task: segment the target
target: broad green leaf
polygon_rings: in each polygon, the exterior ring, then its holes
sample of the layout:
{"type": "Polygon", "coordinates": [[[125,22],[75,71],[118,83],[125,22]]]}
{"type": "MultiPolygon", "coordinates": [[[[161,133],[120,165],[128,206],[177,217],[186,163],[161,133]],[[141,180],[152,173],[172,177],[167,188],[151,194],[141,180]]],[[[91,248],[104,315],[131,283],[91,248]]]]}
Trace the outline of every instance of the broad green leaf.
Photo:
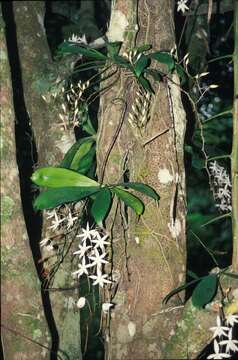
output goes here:
{"type": "Polygon", "coordinates": [[[120,49],[122,45],[122,42],[115,42],[111,43],[107,43],[107,50],[110,57],[114,57],[114,56],[119,54],[120,49]]]}
{"type": "Polygon", "coordinates": [[[134,69],[134,71],[137,77],[139,78],[141,74],[142,74],[144,70],[148,65],[150,61],[150,59],[146,56],[142,54],[139,59],[136,63],[134,69]]]}
{"type": "Polygon", "coordinates": [[[86,137],[84,138],[79,140],[71,146],[72,147],[68,150],[60,164],[59,167],[66,168],[70,169],[71,164],[76,153],[80,147],[84,142],[93,141],[95,141],[90,137],[86,137]]]}
{"type": "Polygon", "coordinates": [[[184,85],[185,84],[187,80],[187,76],[183,68],[180,64],[176,64],[175,67],[177,73],[180,79],[181,83],[181,85],[184,85]]]}
{"type": "Polygon", "coordinates": [[[169,294],[166,295],[162,302],[166,304],[172,296],[173,296],[181,291],[182,291],[193,284],[194,284],[200,280],[200,278],[198,279],[196,279],[184,284],[177,288],[172,290],[169,294]]]}
{"type": "Polygon", "coordinates": [[[95,141],[91,138],[81,144],[74,156],[69,169],[76,170],[79,168],[80,164],[80,162],[85,155],[89,152],[94,142],[95,141]]]}
{"type": "Polygon", "coordinates": [[[168,69],[169,72],[173,71],[175,64],[173,57],[169,53],[163,52],[156,52],[154,53],[148,55],[148,56],[153,59],[157,60],[158,62],[163,63],[167,65],[168,69]]]}
{"type": "Polygon", "coordinates": [[[142,183],[136,182],[126,182],[128,183],[124,183],[120,184],[121,186],[128,187],[132,189],[142,193],[152,198],[157,201],[161,198],[160,197],[154,189],[148,185],[142,183]]]}
{"type": "Polygon", "coordinates": [[[62,168],[50,167],[44,167],[46,168],[41,168],[35,171],[32,176],[31,179],[34,183],[40,186],[45,187],[85,187],[100,186],[97,182],[87,177],[72,170],[62,168]]]}
{"type": "Polygon", "coordinates": [[[96,151],[96,149],[94,145],[89,151],[81,160],[79,166],[76,170],[78,172],[82,174],[86,174],[89,170],[92,165],[93,162],[95,157],[96,151]]]}
{"type": "Polygon", "coordinates": [[[144,89],[151,93],[154,93],[154,91],[151,86],[149,81],[144,77],[141,75],[138,79],[139,83],[141,84],[144,89]]]}
{"type": "Polygon", "coordinates": [[[57,207],[59,205],[66,203],[78,201],[82,200],[82,199],[91,195],[99,191],[101,187],[97,186],[99,187],[66,187],[54,189],[50,189],[44,192],[40,193],[34,202],[34,208],[38,210],[48,209],[57,207]]]}
{"type": "Polygon", "coordinates": [[[121,189],[121,187],[117,186],[115,187],[113,187],[112,190],[126,205],[130,207],[135,211],[137,215],[141,215],[144,211],[144,205],[142,201],[140,199],[133,195],[129,192],[121,189]]]}
{"type": "Polygon", "coordinates": [[[91,209],[91,214],[98,225],[102,225],[102,222],[106,216],[110,208],[111,202],[111,191],[106,187],[103,188],[102,187],[98,193],[97,193],[91,209]]]}
{"type": "Polygon", "coordinates": [[[59,52],[63,53],[80,54],[89,58],[95,59],[98,60],[107,60],[107,57],[98,51],[94,49],[81,46],[80,45],[65,41],[66,42],[61,43],[59,47],[59,52]]]}
{"type": "Polygon", "coordinates": [[[212,274],[203,278],[196,287],[193,292],[192,297],[192,302],[194,306],[198,308],[203,308],[207,303],[211,302],[217,291],[218,280],[217,276],[218,275],[212,274]]]}

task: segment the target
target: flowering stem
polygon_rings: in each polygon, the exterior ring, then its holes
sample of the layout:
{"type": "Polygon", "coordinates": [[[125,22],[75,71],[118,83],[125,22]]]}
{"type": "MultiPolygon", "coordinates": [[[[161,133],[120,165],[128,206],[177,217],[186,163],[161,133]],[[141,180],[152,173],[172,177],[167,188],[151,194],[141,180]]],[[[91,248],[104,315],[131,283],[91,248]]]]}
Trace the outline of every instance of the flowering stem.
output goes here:
{"type": "Polygon", "coordinates": [[[238,0],[235,1],[234,20],[234,39],[235,39],[233,60],[234,64],[234,92],[233,115],[233,139],[231,159],[231,164],[232,186],[232,221],[233,243],[233,251],[232,266],[234,271],[237,272],[238,270],[238,0]]]}

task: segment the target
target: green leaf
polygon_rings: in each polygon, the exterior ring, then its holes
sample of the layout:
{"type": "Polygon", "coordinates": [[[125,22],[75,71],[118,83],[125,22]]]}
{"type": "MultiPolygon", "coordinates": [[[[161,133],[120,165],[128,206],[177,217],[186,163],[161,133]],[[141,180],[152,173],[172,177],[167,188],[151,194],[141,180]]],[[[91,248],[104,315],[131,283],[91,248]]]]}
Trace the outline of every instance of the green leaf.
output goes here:
{"type": "Polygon", "coordinates": [[[144,204],[140,199],[133,195],[129,192],[121,189],[119,186],[115,186],[117,187],[113,187],[112,190],[126,205],[130,207],[135,211],[137,215],[139,215],[143,214],[144,210],[144,204]]]}
{"type": "Polygon", "coordinates": [[[80,45],[65,41],[66,42],[61,43],[59,47],[59,52],[64,53],[76,54],[80,54],[89,58],[91,58],[97,60],[107,60],[107,57],[98,51],[94,49],[81,46],[80,45]]]}
{"type": "Polygon", "coordinates": [[[99,187],[65,187],[54,189],[50,189],[44,192],[43,192],[35,199],[34,204],[34,208],[38,210],[48,209],[57,207],[59,205],[66,203],[77,201],[79,201],[86,197],[87,197],[99,191],[101,187],[97,186],[99,187]]]}
{"type": "Polygon", "coordinates": [[[107,43],[107,49],[109,56],[113,58],[114,56],[119,54],[120,49],[122,45],[122,42],[121,42],[117,41],[119,42],[107,43]]]}
{"type": "Polygon", "coordinates": [[[98,192],[92,206],[91,210],[91,214],[98,225],[102,225],[102,222],[106,216],[110,208],[111,204],[111,191],[106,187],[104,187],[98,192]]]}
{"type": "Polygon", "coordinates": [[[132,189],[142,193],[154,199],[154,200],[159,201],[160,197],[154,189],[148,185],[142,183],[136,182],[126,182],[128,183],[124,183],[120,184],[121,186],[128,187],[132,189]]]}
{"type": "Polygon", "coordinates": [[[90,137],[86,137],[84,138],[79,140],[71,146],[71,147],[67,152],[64,157],[59,166],[60,167],[69,169],[73,160],[74,157],[76,153],[82,144],[89,141],[95,141],[90,137]]]}
{"type": "Polygon", "coordinates": [[[82,159],[90,150],[94,142],[95,141],[91,138],[81,144],[74,156],[71,163],[70,168],[70,169],[75,170],[79,169],[80,163],[82,159]]]}
{"type": "Polygon", "coordinates": [[[177,288],[172,290],[169,294],[166,295],[162,302],[166,304],[172,296],[173,296],[179,292],[182,291],[193,284],[199,281],[200,279],[201,278],[197,279],[196,279],[184,284],[177,288]]]}
{"type": "Polygon", "coordinates": [[[148,55],[148,56],[153,59],[157,60],[158,62],[163,63],[167,65],[169,73],[170,72],[172,72],[175,66],[175,63],[173,57],[169,53],[163,52],[157,52],[153,53],[148,55]]]}
{"type": "Polygon", "coordinates": [[[90,118],[87,112],[86,121],[85,119],[82,123],[82,126],[83,130],[87,132],[89,134],[93,136],[96,135],[96,132],[93,126],[90,118]]]}
{"type": "Polygon", "coordinates": [[[180,79],[181,83],[181,85],[184,85],[187,81],[187,76],[182,66],[178,64],[176,64],[175,67],[177,73],[180,79]]]}
{"type": "Polygon", "coordinates": [[[93,146],[86,155],[82,158],[78,167],[76,170],[78,172],[82,174],[86,174],[89,170],[91,167],[93,163],[95,158],[96,150],[95,146],[93,146]]]}
{"type": "Polygon", "coordinates": [[[31,179],[34,183],[40,186],[45,187],[85,187],[100,186],[97,182],[85,176],[74,171],[62,168],[50,167],[44,167],[46,168],[41,168],[35,171],[32,176],[31,179]]]}
{"type": "Polygon", "coordinates": [[[144,77],[141,75],[138,79],[139,83],[143,86],[144,89],[151,93],[154,93],[154,91],[151,86],[149,81],[144,77]]]}
{"type": "Polygon", "coordinates": [[[148,65],[150,61],[150,59],[146,56],[142,54],[139,59],[136,63],[134,69],[134,71],[137,77],[139,78],[141,74],[142,74],[144,70],[148,65]]]}
{"type": "Polygon", "coordinates": [[[211,302],[217,291],[218,281],[217,275],[213,274],[212,274],[203,278],[196,287],[193,292],[192,297],[192,302],[194,306],[198,308],[203,308],[207,303],[211,302]]]}

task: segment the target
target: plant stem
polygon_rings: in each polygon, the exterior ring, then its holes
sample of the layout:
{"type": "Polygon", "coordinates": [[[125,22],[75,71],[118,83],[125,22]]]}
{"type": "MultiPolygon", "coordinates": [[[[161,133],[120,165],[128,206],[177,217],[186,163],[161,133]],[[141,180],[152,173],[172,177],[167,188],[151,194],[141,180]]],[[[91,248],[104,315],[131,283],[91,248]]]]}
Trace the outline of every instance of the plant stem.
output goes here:
{"type": "Polygon", "coordinates": [[[233,244],[233,249],[232,268],[236,273],[238,270],[238,0],[236,0],[235,3],[234,15],[235,19],[234,24],[234,42],[235,40],[233,60],[234,64],[234,92],[233,115],[233,139],[231,159],[231,164],[232,186],[232,222],[233,244]]]}

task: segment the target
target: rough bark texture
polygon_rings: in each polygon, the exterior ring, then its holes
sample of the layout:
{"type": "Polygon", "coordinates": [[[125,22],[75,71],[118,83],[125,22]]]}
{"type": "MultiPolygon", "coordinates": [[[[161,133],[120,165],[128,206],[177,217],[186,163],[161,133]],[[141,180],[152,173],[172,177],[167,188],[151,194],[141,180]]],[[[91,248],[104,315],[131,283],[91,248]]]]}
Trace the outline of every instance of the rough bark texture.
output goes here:
{"type": "MultiPolygon", "coordinates": [[[[145,128],[140,131],[135,127],[131,127],[128,121],[128,114],[136,100],[136,83],[123,72],[116,85],[104,97],[102,102],[98,143],[98,173],[100,178],[105,155],[125,110],[125,115],[121,130],[109,157],[104,178],[104,183],[114,183],[123,180],[123,175],[126,171],[130,181],[139,181],[154,187],[161,197],[159,205],[145,198],[146,209],[139,221],[128,208],[128,219],[123,207],[115,203],[107,227],[111,230],[113,242],[113,271],[119,272],[120,276],[116,293],[106,294],[106,300],[110,299],[115,305],[110,321],[109,329],[106,329],[108,343],[107,354],[108,359],[148,359],[171,358],[165,349],[166,344],[173,333],[177,322],[181,316],[181,307],[175,308],[182,303],[179,297],[175,296],[169,305],[176,307],[170,312],[163,312],[162,301],[165,295],[184,280],[185,264],[185,194],[183,159],[183,142],[186,118],[181,101],[179,87],[169,83],[153,84],[156,93],[151,100],[151,118],[145,128]],[[162,136],[155,136],[164,130],[168,130],[162,136]]],[[[113,10],[121,17],[125,16],[129,24],[124,34],[123,50],[132,48],[137,30],[136,20],[138,15],[139,30],[135,45],[152,44],[154,50],[170,50],[174,45],[173,2],[148,0],[138,2],[118,0],[113,10]]],[[[178,83],[176,75],[173,80],[178,83]]]]}
{"type": "Polygon", "coordinates": [[[20,192],[18,168],[16,162],[15,127],[15,117],[12,100],[12,88],[11,79],[4,33],[4,23],[1,15],[1,37],[0,41],[1,51],[1,158],[1,292],[2,296],[1,313],[2,334],[4,359],[33,359],[37,360],[45,357],[47,350],[23,337],[25,336],[33,340],[47,345],[49,335],[42,307],[40,289],[40,283],[34,265],[30,249],[28,236],[23,216],[20,192]]]}

